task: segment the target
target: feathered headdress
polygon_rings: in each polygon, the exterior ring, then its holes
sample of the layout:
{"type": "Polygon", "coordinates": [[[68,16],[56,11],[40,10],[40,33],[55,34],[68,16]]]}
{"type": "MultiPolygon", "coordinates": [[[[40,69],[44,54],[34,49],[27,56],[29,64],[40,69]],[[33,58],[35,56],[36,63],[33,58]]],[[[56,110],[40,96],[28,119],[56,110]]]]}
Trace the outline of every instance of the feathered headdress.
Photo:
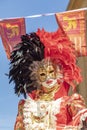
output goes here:
{"type": "Polygon", "coordinates": [[[39,30],[35,33],[31,33],[26,35],[24,35],[20,38],[22,39],[21,43],[17,44],[17,45],[11,55],[10,62],[10,73],[9,71],[10,82],[13,81],[14,81],[15,85],[15,93],[19,95],[20,94],[24,94],[25,97],[26,93],[32,92],[32,91],[37,89],[37,83],[36,86],[35,86],[33,78],[30,77],[33,70],[30,69],[31,64],[35,61],[41,61],[45,58],[49,57],[52,58],[53,62],[57,64],[61,65],[63,72],[64,77],[64,81],[69,84],[74,88],[75,88],[74,83],[75,80],[78,84],[81,80],[80,70],[78,66],[76,64],[76,58],[74,54],[74,49],[72,48],[72,44],[66,36],[61,32],[57,30],[57,31],[52,33],[46,32],[43,28],[42,30],[38,29],[39,30]]]}
{"type": "Polygon", "coordinates": [[[75,58],[77,58],[75,54],[76,54],[74,47],[73,49],[73,44],[65,34],[65,33],[58,29],[56,32],[46,32],[43,28],[42,30],[38,29],[37,34],[40,38],[41,42],[44,43],[45,48],[44,53],[45,58],[48,57],[52,57],[50,58],[55,60],[53,61],[57,64],[61,65],[64,77],[64,81],[73,87],[74,90],[76,86],[76,84],[77,84],[81,82],[82,81],[82,77],[80,73],[81,71],[79,67],[78,67],[76,63],[77,59],[75,58]]]}
{"type": "Polygon", "coordinates": [[[30,92],[38,88],[34,86],[33,87],[33,82],[30,77],[31,71],[29,68],[29,67],[32,63],[34,61],[41,61],[44,57],[44,46],[42,42],[41,42],[39,37],[35,34],[37,33],[32,33],[24,35],[21,38],[22,42],[16,45],[18,46],[16,46],[14,51],[12,53],[10,59],[10,70],[9,72],[10,82],[13,81],[14,81],[15,85],[15,93],[19,95],[20,95],[20,93],[25,95],[23,96],[26,96],[26,92],[30,92]]]}

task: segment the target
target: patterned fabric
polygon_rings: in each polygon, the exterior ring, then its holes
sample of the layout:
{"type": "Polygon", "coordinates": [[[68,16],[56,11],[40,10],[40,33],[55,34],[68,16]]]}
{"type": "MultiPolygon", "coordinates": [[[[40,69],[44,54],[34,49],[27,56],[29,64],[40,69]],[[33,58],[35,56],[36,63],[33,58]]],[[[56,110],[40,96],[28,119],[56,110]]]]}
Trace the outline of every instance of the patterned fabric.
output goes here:
{"type": "Polygon", "coordinates": [[[77,11],[69,12],[65,13],[67,12],[63,13],[56,13],[56,16],[55,14],[57,22],[60,27],[69,38],[73,43],[73,47],[75,48],[75,52],[78,57],[81,56],[87,56],[86,36],[86,26],[85,28],[86,24],[86,13],[87,11],[85,10],[81,10],[77,11]]]}
{"type": "Polygon", "coordinates": [[[20,100],[18,106],[18,113],[16,118],[15,127],[14,125],[14,130],[25,130],[23,120],[23,108],[25,100],[24,102],[24,100],[20,100]]]}
{"type": "Polygon", "coordinates": [[[26,33],[25,22],[25,18],[21,18],[17,19],[11,19],[0,21],[0,33],[4,48],[8,59],[10,59],[10,54],[14,49],[14,48],[16,45],[17,44],[20,42],[21,42],[21,40],[20,36],[25,34],[26,33]]]}
{"type": "Polygon", "coordinates": [[[81,100],[83,101],[83,99],[81,99],[81,96],[77,94],[75,94],[70,97],[68,96],[64,96],[60,98],[56,99],[55,99],[52,101],[44,101],[40,100],[36,101],[30,98],[25,100],[21,100],[18,105],[18,114],[17,116],[15,125],[14,130],[46,130],[68,130],[66,129],[77,130],[81,127],[81,117],[86,113],[87,115],[87,109],[83,106],[85,105],[79,105],[78,105],[81,100]],[[43,116],[45,111],[46,114],[45,118],[45,120],[37,118],[36,118],[40,111],[41,114],[41,111],[43,116]],[[72,103],[73,103],[74,109],[72,109],[72,113],[71,115],[71,111],[68,110],[72,107],[72,103]],[[77,111],[77,112],[74,116],[73,113],[76,109],[77,111]],[[43,110],[42,106],[44,106],[45,110],[43,110]],[[39,106],[39,112],[38,109],[38,104],[39,106]],[[33,116],[34,118],[32,118],[32,114],[33,116]],[[31,124],[29,123],[34,122],[31,124]],[[79,109],[76,108],[78,108],[79,106],[79,109]],[[56,123],[51,123],[54,122],[56,123]],[[75,101],[75,105],[74,103],[75,101]],[[76,103],[77,101],[77,105],[76,103]],[[35,118],[35,120],[33,119],[35,118]],[[48,125],[50,126],[47,126],[48,125]]]}

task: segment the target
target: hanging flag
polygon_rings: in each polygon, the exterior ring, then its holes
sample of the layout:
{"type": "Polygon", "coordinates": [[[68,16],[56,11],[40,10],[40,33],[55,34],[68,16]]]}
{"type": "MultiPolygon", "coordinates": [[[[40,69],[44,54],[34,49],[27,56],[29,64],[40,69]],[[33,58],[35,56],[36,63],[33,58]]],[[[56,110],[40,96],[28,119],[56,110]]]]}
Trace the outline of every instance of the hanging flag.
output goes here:
{"type": "Polygon", "coordinates": [[[78,10],[76,11],[69,11],[62,13],[57,13],[55,14],[57,22],[60,27],[70,39],[73,43],[73,47],[74,47],[76,51],[76,55],[79,56],[85,56],[87,55],[87,51],[86,38],[86,10],[78,10]]]}
{"type": "Polygon", "coordinates": [[[8,59],[10,59],[10,54],[13,50],[16,44],[20,42],[21,40],[21,35],[24,35],[26,33],[25,24],[25,19],[23,18],[19,18],[15,19],[8,19],[0,21],[0,33],[3,45],[8,59]]]}

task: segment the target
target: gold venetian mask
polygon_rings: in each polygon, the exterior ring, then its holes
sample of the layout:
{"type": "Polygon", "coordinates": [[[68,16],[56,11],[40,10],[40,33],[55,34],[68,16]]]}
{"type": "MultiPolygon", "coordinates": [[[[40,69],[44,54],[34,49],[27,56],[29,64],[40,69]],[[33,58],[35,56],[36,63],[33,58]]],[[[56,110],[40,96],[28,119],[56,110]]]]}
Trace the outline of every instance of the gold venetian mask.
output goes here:
{"type": "Polygon", "coordinates": [[[49,66],[45,65],[44,66],[39,68],[38,72],[39,80],[42,82],[46,81],[48,79],[55,79],[56,77],[55,69],[54,69],[52,65],[47,65],[49,66]]]}
{"type": "Polygon", "coordinates": [[[41,61],[37,61],[33,62],[32,67],[31,65],[32,72],[31,77],[32,75],[31,79],[35,80],[34,81],[39,87],[40,89],[40,86],[43,86],[47,88],[52,88],[56,83],[57,85],[57,81],[59,77],[60,78],[64,76],[60,73],[60,67],[59,66],[54,64],[50,59],[45,59],[41,61]]]}

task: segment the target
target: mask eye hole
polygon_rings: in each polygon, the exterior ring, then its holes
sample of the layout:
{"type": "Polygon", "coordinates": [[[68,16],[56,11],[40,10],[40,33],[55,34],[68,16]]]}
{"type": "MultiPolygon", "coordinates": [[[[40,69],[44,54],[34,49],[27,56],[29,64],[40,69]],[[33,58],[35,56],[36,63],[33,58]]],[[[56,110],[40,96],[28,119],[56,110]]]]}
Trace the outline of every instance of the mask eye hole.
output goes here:
{"type": "Polygon", "coordinates": [[[40,68],[38,71],[39,80],[42,82],[46,80],[46,70],[44,68],[40,68]]]}
{"type": "Polygon", "coordinates": [[[52,71],[49,71],[49,73],[54,73],[54,70],[50,70],[52,71]]]}
{"type": "Polygon", "coordinates": [[[46,74],[45,73],[41,73],[40,76],[45,76],[46,74]]]}

